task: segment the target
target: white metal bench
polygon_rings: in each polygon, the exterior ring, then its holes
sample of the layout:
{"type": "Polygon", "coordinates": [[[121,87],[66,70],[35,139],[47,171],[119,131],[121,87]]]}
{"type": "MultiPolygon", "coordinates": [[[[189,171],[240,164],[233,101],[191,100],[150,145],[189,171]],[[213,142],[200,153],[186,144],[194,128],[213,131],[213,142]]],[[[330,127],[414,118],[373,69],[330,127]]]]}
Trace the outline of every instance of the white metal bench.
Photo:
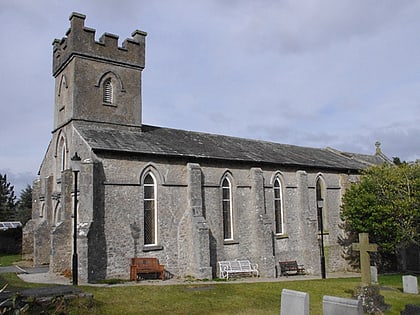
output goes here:
{"type": "Polygon", "coordinates": [[[220,261],[218,262],[219,268],[219,277],[223,279],[229,279],[229,275],[236,274],[247,274],[253,276],[259,276],[258,265],[256,264],[251,264],[250,260],[240,259],[236,259],[238,260],[228,261],[220,261]]]}

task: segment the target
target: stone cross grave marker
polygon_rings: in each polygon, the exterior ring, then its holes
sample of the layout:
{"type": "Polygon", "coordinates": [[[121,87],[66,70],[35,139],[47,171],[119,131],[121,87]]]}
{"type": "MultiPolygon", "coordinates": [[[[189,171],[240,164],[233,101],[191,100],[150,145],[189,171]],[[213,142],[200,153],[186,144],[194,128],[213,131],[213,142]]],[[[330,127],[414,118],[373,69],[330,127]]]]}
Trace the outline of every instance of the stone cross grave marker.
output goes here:
{"type": "Polygon", "coordinates": [[[371,285],[370,261],[369,252],[377,252],[377,244],[369,244],[369,237],[368,233],[359,233],[359,243],[352,243],[352,249],[360,252],[360,260],[361,278],[362,286],[367,286],[371,285]]]}

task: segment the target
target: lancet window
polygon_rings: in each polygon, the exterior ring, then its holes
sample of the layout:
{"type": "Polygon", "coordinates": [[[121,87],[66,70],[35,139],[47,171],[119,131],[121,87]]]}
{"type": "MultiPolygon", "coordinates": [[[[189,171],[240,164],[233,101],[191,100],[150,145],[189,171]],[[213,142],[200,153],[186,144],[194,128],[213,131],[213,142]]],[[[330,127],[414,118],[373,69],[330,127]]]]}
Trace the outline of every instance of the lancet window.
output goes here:
{"type": "Polygon", "coordinates": [[[157,197],[156,180],[152,173],[148,173],[144,179],[143,185],[144,207],[144,245],[157,245],[157,197]]]}
{"type": "Polygon", "coordinates": [[[223,224],[224,240],[233,240],[233,220],[232,197],[232,187],[231,182],[228,177],[225,177],[222,182],[222,202],[223,220],[223,224]]]}
{"type": "Polygon", "coordinates": [[[279,178],[276,178],[274,182],[273,188],[274,198],[274,204],[275,224],[275,228],[276,234],[284,234],[284,217],[283,204],[283,200],[282,185],[279,178]]]}

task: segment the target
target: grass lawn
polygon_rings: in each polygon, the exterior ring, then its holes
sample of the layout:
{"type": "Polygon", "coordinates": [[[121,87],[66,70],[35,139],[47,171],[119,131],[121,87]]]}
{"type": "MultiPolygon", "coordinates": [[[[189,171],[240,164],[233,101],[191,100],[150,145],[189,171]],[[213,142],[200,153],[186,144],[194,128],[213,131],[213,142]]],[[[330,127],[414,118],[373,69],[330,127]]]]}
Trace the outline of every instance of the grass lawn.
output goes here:
{"type": "MultiPolygon", "coordinates": [[[[322,295],[330,295],[344,297],[350,297],[353,290],[359,283],[360,279],[356,278],[348,278],[346,279],[333,279],[319,280],[255,283],[219,283],[215,284],[197,283],[167,286],[135,286],[123,287],[117,286],[104,288],[92,287],[82,287],[94,295],[96,312],[92,314],[198,314],[202,315],[209,314],[279,314],[281,292],[283,288],[307,292],[310,294],[310,315],[322,314],[322,295]]],[[[385,296],[386,303],[392,305],[392,309],[384,314],[399,314],[406,304],[420,304],[420,295],[402,294],[402,279],[400,275],[378,277],[382,288],[386,286],[386,290],[381,290],[381,294],[385,296]]]]}
{"type": "MultiPolygon", "coordinates": [[[[202,315],[209,314],[279,314],[281,291],[284,288],[306,292],[310,293],[310,301],[311,315],[322,314],[322,295],[329,295],[345,297],[350,297],[352,291],[359,283],[359,278],[314,280],[302,281],[288,281],[260,283],[241,283],[233,281],[229,283],[217,283],[195,282],[177,285],[143,285],[131,286],[111,285],[106,287],[80,286],[81,289],[94,295],[93,305],[85,300],[74,301],[70,314],[198,314],[202,315]]],[[[385,314],[399,314],[406,304],[420,304],[420,295],[406,294],[402,292],[402,282],[401,275],[379,276],[380,284],[382,288],[381,293],[385,298],[386,303],[392,306],[385,314]]],[[[36,287],[41,285],[24,283],[15,274],[0,274],[0,287],[7,281],[11,287],[36,287]]]]}
{"type": "Polygon", "coordinates": [[[20,254],[14,255],[8,255],[0,254],[0,267],[6,266],[10,266],[14,264],[14,263],[19,261],[23,258],[22,257],[20,254]]]}
{"type": "MultiPolygon", "coordinates": [[[[199,281],[176,285],[137,285],[133,286],[111,285],[103,287],[93,286],[79,286],[84,292],[92,293],[94,297],[93,305],[85,300],[74,301],[70,314],[171,314],[239,314],[243,315],[254,314],[279,314],[281,293],[283,288],[300,291],[308,292],[310,296],[310,315],[322,314],[322,296],[329,295],[349,298],[353,290],[360,282],[360,278],[343,278],[337,279],[268,282],[264,283],[242,283],[238,281],[220,282],[211,282],[199,281]]],[[[406,304],[420,304],[420,295],[406,294],[402,292],[402,275],[386,275],[379,277],[381,293],[385,298],[385,302],[391,305],[391,309],[384,314],[399,314],[406,304]]],[[[9,288],[18,288],[37,287],[42,285],[22,282],[15,274],[0,274],[0,287],[9,282],[9,288]]]]}

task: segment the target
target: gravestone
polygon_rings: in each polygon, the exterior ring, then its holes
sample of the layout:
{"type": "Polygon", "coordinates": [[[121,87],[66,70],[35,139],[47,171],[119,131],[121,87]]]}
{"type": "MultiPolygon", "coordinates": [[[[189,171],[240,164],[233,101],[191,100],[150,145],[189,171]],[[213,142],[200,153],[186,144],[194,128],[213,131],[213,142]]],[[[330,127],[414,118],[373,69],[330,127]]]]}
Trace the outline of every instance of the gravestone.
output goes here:
{"type": "Polygon", "coordinates": [[[419,315],[420,313],[420,305],[408,304],[407,303],[404,310],[400,312],[400,315],[419,315]]]}
{"type": "Polygon", "coordinates": [[[378,272],[376,266],[370,266],[371,281],[373,284],[377,284],[378,282],[378,272]]]}
{"type": "Polygon", "coordinates": [[[331,296],[323,296],[323,315],[363,315],[364,313],[362,304],[361,300],[350,299],[331,296]]]}
{"type": "Polygon", "coordinates": [[[305,292],[296,291],[292,290],[284,289],[283,288],[281,296],[281,302],[280,315],[309,315],[309,294],[305,292]]]}
{"type": "Polygon", "coordinates": [[[409,275],[407,275],[402,277],[403,279],[403,292],[405,293],[418,294],[418,286],[417,277],[409,275]]]}

